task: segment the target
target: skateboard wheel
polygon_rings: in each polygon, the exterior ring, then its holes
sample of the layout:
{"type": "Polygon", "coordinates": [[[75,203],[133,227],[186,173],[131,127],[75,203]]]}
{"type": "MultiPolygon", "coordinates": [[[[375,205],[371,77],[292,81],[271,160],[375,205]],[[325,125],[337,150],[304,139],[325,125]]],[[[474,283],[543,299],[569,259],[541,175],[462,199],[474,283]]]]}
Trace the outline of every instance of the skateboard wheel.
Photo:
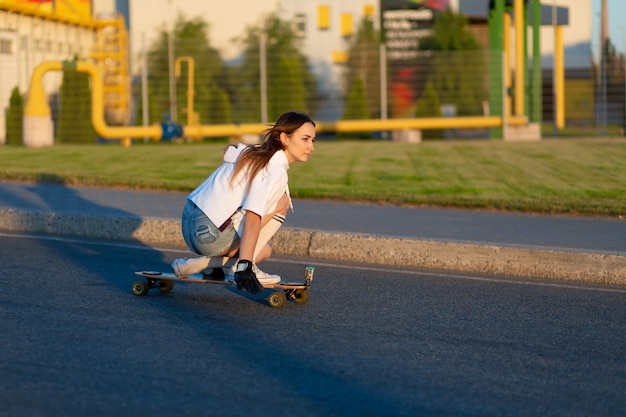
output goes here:
{"type": "Polygon", "coordinates": [[[309,292],[305,289],[296,289],[294,295],[295,295],[294,302],[297,304],[304,304],[308,301],[309,297],[309,292]]]}
{"type": "Polygon", "coordinates": [[[142,281],[137,281],[133,283],[132,287],[132,291],[134,295],[140,296],[144,296],[148,291],[148,285],[146,282],[142,281]]]}
{"type": "Polygon", "coordinates": [[[271,308],[283,308],[287,301],[285,293],[281,291],[277,291],[272,293],[271,293],[268,298],[268,302],[271,308]]]}
{"type": "Polygon", "coordinates": [[[164,293],[170,292],[173,288],[174,287],[174,283],[172,281],[166,280],[160,280],[158,281],[159,285],[159,290],[164,293]]]}

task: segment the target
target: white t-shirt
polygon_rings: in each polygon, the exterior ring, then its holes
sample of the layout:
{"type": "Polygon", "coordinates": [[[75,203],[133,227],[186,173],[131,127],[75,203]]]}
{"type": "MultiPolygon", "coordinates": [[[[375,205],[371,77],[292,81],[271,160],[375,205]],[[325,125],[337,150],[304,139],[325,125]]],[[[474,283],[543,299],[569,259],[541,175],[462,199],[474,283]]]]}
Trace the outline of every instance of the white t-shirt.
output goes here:
{"type": "Polygon", "coordinates": [[[265,168],[258,173],[248,188],[244,172],[239,174],[239,178],[231,185],[231,180],[237,159],[248,146],[240,143],[237,147],[229,146],[224,155],[224,161],[204,182],[188,195],[187,199],[192,201],[216,226],[220,226],[240,208],[245,211],[251,211],[263,217],[275,210],[277,204],[282,195],[286,193],[289,197],[288,180],[288,174],[289,164],[284,151],[280,150],[274,154],[265,168]]]}

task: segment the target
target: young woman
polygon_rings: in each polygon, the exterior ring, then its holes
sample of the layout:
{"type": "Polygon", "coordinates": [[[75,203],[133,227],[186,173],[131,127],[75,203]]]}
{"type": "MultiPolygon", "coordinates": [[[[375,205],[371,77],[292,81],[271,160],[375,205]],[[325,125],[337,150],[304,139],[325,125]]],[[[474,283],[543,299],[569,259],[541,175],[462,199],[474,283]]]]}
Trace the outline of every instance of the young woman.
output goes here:
{"type": "Polygon", "coordinates": [[[308,115],[300,112],[287,112],[280,116],[275,124],[266,130],[262,144],[250,146],[242,145],[228,147],[224,156],[224,161],[204,182],[189,195],[182,216],[182,234],[189,249],[202,257],[177,259],[171,264],[175,274],[181,276],[197,273],[211,267],[214,271],[206,277],[214,279],[225,279],[222,267],[227,266],[227,258],[238,258],[238,262],[229,269],[229,279],[234,279],[238,288],[254,293],[263,291],[262,284],[280,283],[281,277],[262,272],[255,264],[271,256],[271,248],[267,243],[282,225],[291,203],[288,186],[288,169],[292,163],[307,161],[314,149],[315,123],[308,115]]]}

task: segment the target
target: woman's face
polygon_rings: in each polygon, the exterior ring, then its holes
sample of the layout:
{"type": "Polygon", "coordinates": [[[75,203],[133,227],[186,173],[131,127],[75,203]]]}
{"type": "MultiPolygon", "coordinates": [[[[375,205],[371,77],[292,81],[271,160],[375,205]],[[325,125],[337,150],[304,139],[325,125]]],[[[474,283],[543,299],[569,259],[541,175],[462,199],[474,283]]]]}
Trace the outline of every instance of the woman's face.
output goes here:
{"type": "Polygon", "coordinates": [[[285,148],[285,152],[290,165],[296,162],[304,162],[308,160],[310,155],[313,151],[316,132],[313,124],[309,122],[305,123],[291,134],[281,133],[281,140],[285,148]]]}

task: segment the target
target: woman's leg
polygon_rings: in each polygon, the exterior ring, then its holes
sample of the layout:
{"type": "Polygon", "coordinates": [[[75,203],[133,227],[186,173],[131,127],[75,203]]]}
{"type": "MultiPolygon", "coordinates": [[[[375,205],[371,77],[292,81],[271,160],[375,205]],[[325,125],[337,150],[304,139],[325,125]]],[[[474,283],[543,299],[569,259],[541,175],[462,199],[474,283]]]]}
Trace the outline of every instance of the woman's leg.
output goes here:
{"type": "Polygon", "coordinates": [[[198,273],[208,268],[221,268],[227,259],[221,258],[227,251],[236,234],[234,230],[229,230],[225,233],[221,233],[218,229],[192,202],[188,201],[183,211],[182,220],[182,232],[185,241],[190,250],[201,256],[194,258],[180,258],[173,261],[172,266],[177,276],[181,276],[198,273]]]}
{"type": "Polygon", "coordinates": [[[262,222],[262,226],[254,253],[254,261],[258,263],[259,262],[270,257],[272,252],[271,247],[268,243],[270,240],[283,224],[288,210],[290,206],[290,200],[286,193],[284,194],[277,204],[276,210],[263,218],[262,222]]]}

